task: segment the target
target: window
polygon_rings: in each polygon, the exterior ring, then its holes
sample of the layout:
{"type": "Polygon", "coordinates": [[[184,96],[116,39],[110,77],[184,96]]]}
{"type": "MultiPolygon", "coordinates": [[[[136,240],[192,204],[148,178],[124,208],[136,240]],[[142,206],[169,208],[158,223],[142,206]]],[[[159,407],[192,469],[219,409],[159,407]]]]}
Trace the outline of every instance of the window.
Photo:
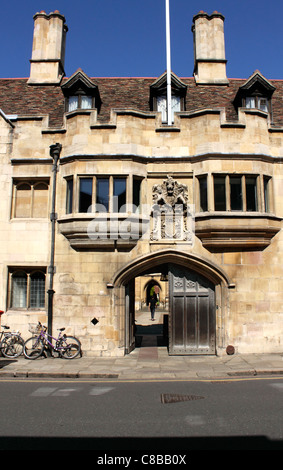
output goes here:
{"type": "Polygon", "coordinates": [[[37,181],[33,182],[29,181],[14,181],[13,194],[12,217],[19,218],[40,218],[48,216],[48,212],[49,190],[48,181],[37,181]]]}
{"type": "Polygon", "coordinates": [[[96,181],[96,204],[103,206],[108,213],[109,210],[109,178],[102,178],[98,177],[96,181]]]}
{"type": "MultiPolygon", "coordinates": [[[[132,179],[132,197],[130,201],[128,197],[127,187],[128,183],[128,177],[120,176],[93,176],[89,177],[79,177],[79,186],[78,205],[80,213],[105,211],[108,212],[124,212],[131,210],[138,213],[140,211],[141,195],[141,186],[142,178],[133,176],[132,179]],[[127,204],[130,204],[135,207],[127,208],[127,204]]],[[[67,213],[71,213],[73,188],[72,180],[67,180],[66,203],[67,213]]]]}
{"type": "Polygon", "coordinates": [[[263,111],[268,112],[268,99],[264,97],[254,96],[252,97],[246,97],[245,102],[245,107],[251,109],[259,109],[263,111]]]}
{"type": "MultiPolygon", "coordinates": [[[[157,99],[157,112],[161,112],[162,122],[167,122],[167,96],[158,96],[157,99]]],[[[172,96],[171,101],[171,119],[173,123],[174,121],[174,113],[177,112],[181,111],[181,100],[180,96],[172,96]]]]}
{"type": "Polygon", "coordinates": [[[45,304],[45,274],[40,272],[35,272],[30,275],[30,303],[29,301],[30,308],[44,308],[45,304]]]}
{"type": "Polygon", "coordinates": [[[207,176],[201,176],[203,177],[199,177],[199,189],[200,199],[199,197],[200,205],[200,211],[202,212],[206,212],[208,209],[207,181],[207,176]]]}
{"type": "Polygon", "coordinates": [[[9,274],[10,308],[35,309],[41,309],[45,308],[45,285],[46,269],[35,270],[25,269],[18,270],[14,269],[10,269],[9,274]]]}
{"type": "Polygon", "coordinates": [[[242,188],[242,182],[241,177],[237,176],[231,176],[230,179],[230,207],[232,211],[239,211],[243,210],[242,188]]]}
{"type": "Polygon", "coordinates": [[[269,213],[272,209],[272,177],[265,175],[219,174],[213,175],[203,175],[197,176],[198,184],[198,211],[203,212],[213,210],[217,212],[224,211],[265,212],[269,213]],[[213,186],[213,197],[210,204],[208,199],[210,199],[208,189],[208,187],[213,186]],[[212,209],[208,208],[212,205],[212,209]]]}
{"type": "Polygon", "coordinates": [[[266,176],[265,175],[263,179],[264,193],[264,211],[266,212],[270,212],[270,194],[271,178],[266,176]]]}
{"type": "Polygon", "coordinates": [[[253,212],[258,211],[258,176],[242,175],[214,175],[213,179],[214,181],[214,207],[215,211],[244,211],[253,212]]]}
{"type": "Polygon", "coordinates": [[[12,277],[12,302],[11,306],[15,308],[26,308],[27,306],[27,275],[24,271],[21,271],[14,273],[12,277]]]}
{"type": "Polygon", "coordinates": [[[139,178],[135,178],[134,176],[133,181],[133,210],[138,213],[140,212],[141,196],[141,184],[142,180],[139,178]]]}
{"type": "Polygon", "coordinates": [[[67,186],[66,199],[66,213],[68,214],[72,213],[73,209],[73,178],[69,178],[66,182],[67,186]]]}
{"type": "Polygon", "coordinates": [[[214,201],[215,211],[226,211],[226,185],[225,180],[226,180],[225,176],[215,176],[214,179],[214,201]]]}
{"type": "Polygon", "coordinates": [[[93,182],[92,178],[82,178],[80,179],[79,198],[79,212],[87,212],[89,211],[91,206],[92,206],[92,190],[93,182]]]}
{"type": "Polygon", "coordinates": [[[272,96],[276,88],[275,88],[273,84],[268,81],[259,71],[255,71],[248,79],[244,84],[240,86],[235,97],[234,102],[235,107],[239,108],[243,107],[247,109],[257,109],[268,113],[272,113],[272,96]]]}
{"type": "MultiPolygon", "coordinates": [[[[155,111],[161,112],[161,118],[163,123],[168,122],[167,115],[167,73],[165,73],[151,84],[150,89],[150,105],[152,110],[155,111]]],[[[171,102],[172,114],[171,118],[174,123],[174,113],[186,110],[185,109],[185,102],[187,87],[176,75],[172,73],[171,76],[171,102]]]]}
{"type": "Polygon", "coordinates": [[[63,93],[65,97],[65,110],[68,112],[79,110],[86,110],[95,108],[99,111],[101,105],[101,101],[99,91],[97,86],[82,70],[78,70],[75,74],[65,81],[64,80],[61,87],[63,93]]]}
{"type": "Polygon", "coordinates": [[[257,211],[258,209],[257,196],[257,178],[252,176],[248,177],[247,175],[245,179],[246,189],[246,210],[249,211],[257,211]]]}
{"type": "Polygon", "coordinates": [[[122,211],[125,212],[126,196],[126,179],[124,178],[113,178],[113,197],[114,195],[113,202],[113,210],[114,212],[118,212],[122,211]]]}
{"type": "MultiPolygon", "coordinates": [[[[99,177],[80,178],[79,187],[79,212],[85,212],[92,211],[91,206],[96,205],[97,211],[105,210],[107,212],[126,212],[127,192],[127,177],[117,176],[97,176],[99,177]]],[[[136,201],[139,206],[139,190],[136,182],[134,184],[136,201]]],[[[67,199],[68,197],[68,191],[67,193],[67,199]]]]}
{"type": "Polygon", "coordinates": [[[83,94],[76,94],[76,95],[68,97],[68,109],[67,109],[69,112],[74,111],[78,109],[90,109],[94,107],[94,100],[92,96],[88,96],[83,94]]]}

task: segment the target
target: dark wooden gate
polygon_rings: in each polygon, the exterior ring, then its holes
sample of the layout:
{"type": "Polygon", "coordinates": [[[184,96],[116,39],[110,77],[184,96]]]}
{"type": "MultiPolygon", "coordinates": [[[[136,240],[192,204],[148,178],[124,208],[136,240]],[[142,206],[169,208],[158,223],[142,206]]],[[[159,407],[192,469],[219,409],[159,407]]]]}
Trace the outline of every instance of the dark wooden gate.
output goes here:
{"type": "Polygon", "coordinates": [[[215,354],[215,289],[213,284],[203,277],[194,272],[175,265],[169,265],[170,310],[169,321],[169,354],[174,355],[192,355],[215,354]]]}

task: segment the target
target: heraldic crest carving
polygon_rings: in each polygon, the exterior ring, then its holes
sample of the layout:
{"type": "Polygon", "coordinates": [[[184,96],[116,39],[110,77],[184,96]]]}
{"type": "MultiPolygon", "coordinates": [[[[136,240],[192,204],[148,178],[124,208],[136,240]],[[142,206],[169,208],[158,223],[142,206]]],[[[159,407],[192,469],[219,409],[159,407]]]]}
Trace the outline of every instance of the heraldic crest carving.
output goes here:
{"type": "Polygon", "coordinates": [[[192,233],[188,229],[187,222],[189,214],[188,193],[188,189],[187,185],[179,183],[170,176],[167,176],[167,179],[163,180],[162,184],[153,185],[152,192],[153,205],[151,214],[153,218],[153,225],[151,233],[151,240],[169,239],[180,240],[191,240],[192,233]]]}

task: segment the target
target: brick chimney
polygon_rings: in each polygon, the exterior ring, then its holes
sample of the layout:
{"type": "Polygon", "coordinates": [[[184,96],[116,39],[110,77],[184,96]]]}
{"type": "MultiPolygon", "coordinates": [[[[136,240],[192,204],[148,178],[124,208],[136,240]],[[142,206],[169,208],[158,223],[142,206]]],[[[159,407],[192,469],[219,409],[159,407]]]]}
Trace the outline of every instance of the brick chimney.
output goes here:
{"type": "Polygon", "coordinates": [[[225,51],[224,34],[224,16],[216,11],[214,11],[210,16],[205,12],[201,11],[193,17],[193,24],[192,29],[194,41],[194,75],[197,84],[227,84],[225,51]]]}
{"type": "Polygon", "coordinates": [[[42,11],[34,15],[34,29],[32,53],[30,71],[29,84],[59,84],[65,73],[64,70],[65,48],[66,34],[68,29],[65,23],[65,17],[57,10],[48,14],[42,11]]]}

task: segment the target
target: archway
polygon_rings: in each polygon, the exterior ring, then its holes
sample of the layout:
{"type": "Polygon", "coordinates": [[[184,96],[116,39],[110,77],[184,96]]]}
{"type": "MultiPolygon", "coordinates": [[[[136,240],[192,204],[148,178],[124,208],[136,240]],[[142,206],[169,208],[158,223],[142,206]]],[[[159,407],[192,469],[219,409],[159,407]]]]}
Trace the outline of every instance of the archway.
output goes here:
{"type": "Polygon", "coordinates": [[[113,285],[118,289],[124,289],[125,297],[124,309],[125,327],[125,352],[129,353],[135,346],[135,330],[134,285],[135,278],[147,272],[153,271],[167,274],[169,280],[170,302],[168,329],[169,342],[168,344],[169,354],[175,355],[180,354],[184,355],[199,354],[216,354],[217,345],[220,349],[224,345],[223,324],[227,306],[228,288],[233,286],[226,274],[220,267],[201,257],[192,254],[170,249],[154,252],[130,262],[119,271],[113,278],[113,285]],[[192,330],[197,332],[192,334],[192,330]]]}

